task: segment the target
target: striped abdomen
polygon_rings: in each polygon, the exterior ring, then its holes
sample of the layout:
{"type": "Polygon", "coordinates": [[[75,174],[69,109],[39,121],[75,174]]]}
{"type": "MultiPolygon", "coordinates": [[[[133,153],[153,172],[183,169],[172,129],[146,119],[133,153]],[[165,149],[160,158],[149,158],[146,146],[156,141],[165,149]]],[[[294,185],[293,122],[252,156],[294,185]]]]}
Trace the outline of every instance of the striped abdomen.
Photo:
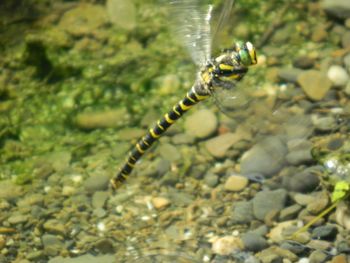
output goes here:
{"type": "Polygon", "coordinates": [[[133,168],[136,163],[141,157],[162,134],[177,120],[186,112],[193,106],[199,102],[205,99],[210,96],[205,92],[199,92],[204,89],[198,84],[192,87],[192,88],[181,101],[176,104],[171,110],[160,119],[154,127],[150,129],[148,133],[140,139],[130,152],[128,158],[117,175],[111,179],[111,183],[114,188],[118,188],[126,179],[128,175],[132,172],[133,168]]]}

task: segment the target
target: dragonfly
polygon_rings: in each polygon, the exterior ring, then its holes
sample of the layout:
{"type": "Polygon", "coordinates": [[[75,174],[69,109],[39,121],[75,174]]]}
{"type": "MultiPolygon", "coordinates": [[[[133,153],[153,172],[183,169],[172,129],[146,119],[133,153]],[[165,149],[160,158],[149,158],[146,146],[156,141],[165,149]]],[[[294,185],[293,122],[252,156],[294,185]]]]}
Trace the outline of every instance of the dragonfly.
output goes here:
{"type": "Polygon", "coordinates": [[[243,42],[239,41],[235,43],[230,47],[222,51],[220,55],[213,58],[211,54],[213,41],[227,20],[234,4],[234,0],[225,0],[221,13],[214,31],[211,28],[213,13],[213,5],[209,4],[203,5],[202,0],[174,0],[170,2],[172,14],[176,19],[176,24],[177,28],[176,33],[196,65],[198,69],[196,79],[193,85],[184,97],[177,103],[161,118],[156,123],[134,146],[131,150],[127,159],[118,172],[111,180],[111,184],[114,189],[119,188],[131,173],[137,162],[144,154],[166,131],[171,126],[196,104],[216,94],[218,90],[233,90],[237,89],[237,84],[246,74],[250,66],[257,64],[257,56],[255,48],[251,42],[243,42]]]}

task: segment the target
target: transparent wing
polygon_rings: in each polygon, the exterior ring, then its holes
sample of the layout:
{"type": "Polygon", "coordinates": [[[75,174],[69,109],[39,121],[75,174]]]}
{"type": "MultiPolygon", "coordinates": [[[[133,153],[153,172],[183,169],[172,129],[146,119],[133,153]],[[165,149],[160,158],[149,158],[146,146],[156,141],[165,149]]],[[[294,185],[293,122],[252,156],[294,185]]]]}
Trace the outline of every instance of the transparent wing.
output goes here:
{"type": "Polygon", "coordinates": [[[222,30],[225,25],[228,25],[228,23],[227,23],[230,17],[234,3],[234,0],[226,0],[224,3],[222,8],[215,28],[214,27],[213,36],[213,41],[212,45],[215,47],[213,48],[217,47],[217,43],[219,42],[220,38],[219,36],[222,30]]]}
{"type": "Polygon", "coordinates": [[[200,66],[206,63],[206,61],[210,59],[211,55],[211,31],[210,24],[212,17],[213,6],[209,4],[204,4],[199,0],[171,0],[171,9],[172,15],[175,19],[174,24],[176,34],[188,51],[196,65],[200,66]]]}

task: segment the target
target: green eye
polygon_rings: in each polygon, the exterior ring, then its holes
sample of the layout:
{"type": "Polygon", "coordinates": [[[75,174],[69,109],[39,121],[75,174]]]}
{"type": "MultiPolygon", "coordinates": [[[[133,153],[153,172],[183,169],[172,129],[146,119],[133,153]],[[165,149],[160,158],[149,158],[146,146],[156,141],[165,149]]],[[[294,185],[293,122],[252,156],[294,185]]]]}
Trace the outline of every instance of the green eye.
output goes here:
{"type": "Polygon", "coordinates": [[[252,64],[252,62],[249,54],[247,50],[243,49],[239,51],[239,55],[241,59],[242,64],[246,66],[248,66],[252,64]]]}

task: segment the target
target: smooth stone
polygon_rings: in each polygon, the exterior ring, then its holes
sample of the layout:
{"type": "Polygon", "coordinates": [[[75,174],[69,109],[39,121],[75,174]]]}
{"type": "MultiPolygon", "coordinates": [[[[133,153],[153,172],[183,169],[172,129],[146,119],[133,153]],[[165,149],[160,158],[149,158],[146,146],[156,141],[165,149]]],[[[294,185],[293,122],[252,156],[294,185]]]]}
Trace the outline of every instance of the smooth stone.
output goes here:
{"type": "Polygon", "coordinates": [[[338,125],[336,119],[332,116],[318,117],[320,116],[313,116],[312,121],[316,129],[320,131],[331,131],[335,129],[336,129],[337,125],[338,125]]]}
{"type": "Polygon", "coordinates": [[[49,219],[43,224],[43,228],[49,233],[53,234],[57,234],[63,236],[67,233],[66,232],[67,228],[59,221],[55,219],[49,219]]]}
{"type": "Polygon", "coordinates": [[[313,158],[311,154],[311,150],[313,146],[312,143],[306,140],[302,139],[296,139],[288,142],[287,145],[289,152],[286,157],[287,162],[294,165],[297,165],[313,161],[313,158]]]}
{"type": "MultiPolygon", "coordinates": [[[[335,214],[335,218],[337,223],[342,226],[347,230],[349,231],[350,229],[350,214],[348,206],[343,202],[340,202],[337,206],[335,214]]],[[[349,250],[350,253],[350,248],[349,250]]],[[[350,243],[349,246],[350,247],[350,243]]]]}
{"type": "MultiPolygon", "coordinates": [[[[180,152],[179,152],[177,147],[168,143],[162,143],[159,147],[159,151],[162,158],[171,162],[173,162],[178,160],[182,157],[181,156],[180,152]]],[[[187,157],[185,156],[184,156],[185,158],[187,157]]]]}
{"type": "Polygon", "coordinates": [[[348,72],[350,72],[350,53],[346,54],[348,55],[345,55],[343,60],[344,62],[344,64],[348,72]]]}
{"type": "Polygon", "coordinates": [[[291,221],[286,221],[278,223],[277,225],[273,227],[267,235],[272,242],[278,243],[286,239],[287,235],[287,233],[289,233],[288,229],[294,229],[295,227],[296,221],[294,220],[289,220],[291,221]]]}
{"type": "Polygon", "coordinates": [[[308,70],[306,71],[301,73],[298,77],[297,81],[305,93],[310,99],[318,101],[319,100],[323,99],[328,91],[330,90],[332,86],[332,82],[325,75],[319,71],[313,70],[308,70]]]}
{"type": "Polygon", "coordinates": [[[224,188],[224,189],[229,191],[238,192],[242,190],[248,185],[249,181],[246,177],[237,175],[233,175],[229,177],[228,178],[225,183],[224,188]]]}
{"type": "Polygon", "coordinates": [[[280,220],[283,221],[290,220],[296,218],[298,214],[302,209],[302,206],[298,205],[299,204],[295,204],[281,210],[279,217],[280,220]]]}
{"type": "Polygon", "coordinates": [[[136,25],[136,15],[137,13],[136,8],[134,2],[126,0],[107,0],[106,4],[106,8],[109,18],[110,21],[116,26],[120,28],[128,30],[132,30],[136,25]]]}
{"type": "Polygon", "coordinates": [[[345,50],[346,49],[350,47],[350,31],[346,31],[342,36],[341,40],[342,46],[345,50]]]}
{"type": "Polygon", "coordinates": [[[313,67],[315,62],[316,61],[312,58],[308,56],[301,56],[294,59],[293,64],[294,67],[302,69],[309,69],[313,67]]]}
{"type": "Polygon", "coordinates": [[[118,131],[118,138],[121,140],[129,141],[140,138],[145,134],[145,130],[137,128],[125,128],[118,131]]]}
{"type": "Polygon", "coordinates": [[[84,182],[84,186],[86,190],[90,193],[92,193],[98,191],[103,191],[108,189],[108,187],[110,179],[107,175],[99,174],[100,175],[95,175],[91,176],[84,182]]]}
{"type": "Polygon", "coordinates": [[[285,163],[285,157],[287,153],[287,148],[286,146],[279,137],[267,137],[262,141],[253,146],[253,147],[244,153],[242,157],[240,166],[241,170],[241,174],[249,177],[250,175],[261,174],[268,178],[272,176],[278,172],[282,168],[285,163]]]}
{"type": "Polygon", "coordinates": [[[232,236],[226,236],[218,238],[212,243],[212,252],[219,255],[229,255],[232,253],[242,250],[244,246],[242,241],[240,238],[232,236]]]}
{"type": "Polygon", "coordinates": [[[206,109],[202,109],[202,110],[197,111],[187,117],[185,121],[185,129],[186,133],[197,138],[204,138],[208,137],[213,134],[216,130],[217,129],[218,121],[216,115],[211,111],[206,109]]]}
{"type": "Polygon", "coordinates": [[[162,197],[153,197],[151,201],[153,205],[157,210],[161,210],[169,206],[171,203],[169,199],[162,197]]]}
{"type": "Polygon", "coordinates": [[[103,239],[98,240],[93,246],[100,252],[103,254],[111,254],[115,253],[114,243],[111,239],[105,238],[101,238],[103,239]]]}
{"type": "Polygon", "coordinates": [[[23,194],[23,189],[22,187],[15,184],[12,181],[8,180],[3,180],[5,181],[0,181],[0,190],[1,188],[0,195],[0,200],[4,199],[5,200],[9,201],[14,200],[22,196],[23,194]]]}
{"type": "Polygon", "coordinates": [[[180,88],[181,84],[181,82],[177,74],[168,74],[166,75],[160,76],[155,78],[152,82],[152,88],[154,88],[158,92],[160,96],[169,96],[169,94],[172,94],[174,90],[178,90],[180,88]]]}
{"type": "Polygon", "coordinates": [[[177,134],[172,137],[172,140],[173,144],[177,145],[182,144],[193,144],[195,140],[195,138],[191,135],[184,133],[180,133],[182,134],[177,134]]]}
{"type": "Polygon", "coordinates": [[[115,256],[111,254],[109,255],[99,255],[95,256],[90,254],[86,254],[86,255],[79,256],[72,258],[65,257],[67,258],[65,258],[60,256],[58,257],[53,258],[48,261],[48,263],[114,263],[117,261],[116,260],[115,256]]]}
{"type": "Polygon", "coordinates": [[[340,86],[345,86],[349,80],[349,76],[345,69],[342,67],[338,65],[332,65],[328,70],[327,75],[334,85],[339,87],[340,86]]]}
{"type": "Polygon", "coordinates": [[[260,220],[264,220],[266,215],[272,211],[279,211],[284,208],[284,207],[286,203],[288,194],[286,190],[282,189],[277,189],[279,190],[269,191],[264,191],[258,192],[252,201],[253,203],[253,212],[255,217],[260,220]]]}
{"type": "Polygon", "coordinates": [[[313,132],[313,126],[312,121],[310,116],[304,115],[297,115],[297,116],[290,117],[284,126],[286,131],[288,141],[298,139],[304,139],[310,136],[313,132]]]}
{"type": "MultiPolygon", "coordinates": [[[[285,240],[284,242],[283,240],[280,246],[283,250],[284,249],[288,250],[297,255],[303,254],[303,253],[307,252],[308,249],[307,246],[304,245],[294,241],[289,240],[285,240]]],[[[308,258],[301,258],[303,259],[299,259],[298,263],[303,263],[303,262],[307,263],[309,262],[304,260],[308,258]]]]}
{"type": "Polygon", "coordinates": [[[111,194],[106,191],[95,191],[92,197],[92,207],[96,209],[97,208],[102,208],[105,204],[110,195],[111,194]]]}
{"type": "Polygon", "coordinates": [[[204,183],[210,187],[212,187],[212,188],[216,186],[217,185],[219,181],[219,177],[215,174],[211,173],[207,173],[204,177],[203,179],[204,183]]]}
{"type": "Polygon", "coordinates": [[[314,197],[307,194],[297,193],[293,196],[294,201],[298,204],[302,206],[305,206],[313,202],[314,201],[314,197]]]}
{"type": "Polygon", "coordinates": [[[248,250],[248,251],[257,252],[262,250],[266,248],[268,245],[267,241],[263,237],[258,235],[254,233],[247,233],[241,236],[243,237],[241,238],[244,245],[244,248],[248,250]]]}
{"type": "Polygon", "coordinates": [[[253,208],[253,203],[250,201],[240,201],[235,203],[234,203],[233,207],[232,220],[236,223],[242,224],[249,223],[254,219],[253,208]]]}
{"type": "Polygon", "coordinates": [[[309,192],[313,190],[317,187],[319,186],[319,182],[320,180],[318,176],[311,170],[313,169],[306,169],[306,170],[291,175],[283,176],[282,181],[282,185],[287,189],[291,191],[304,193],[309,192]]]}
{"type": "Polygon", "coordinates": [[[329,201],[328,195],[324,192],[318,192],[320,193],[316,193],[314,197],[314,202],[308,204],[306,208],[308,212],[314,215],[316,215],[323,211],[323,210],[327,208],[328,205],[330,200],[329,201]]]}
{"type": "Polygon", "coordinates": [[[242,135],[239,133],[227,133],[220,135],[213,138],[205,142],[205,146],[209,153],[213,156],[217,158],[221,158],[225,156],[229,148],[233,146],[235,144],[243,139],[242,135]]]}
{"type": "Polygon", "coordinates": [[[336,236],[338,232],[338,231],[335,225],[325,225],[323,226],[315,227],[312,231],[311,237],[315,239],[329,240],[333,240],[336,236]]]}
{"type": "Polygon", "coordinates": [[[86,112],[80,113],[76,116],[75,121],[75,125],[79,128],[85,130],[89,130],[101,128],[114,128],[122,126],[126,123],[129,117],[126,109],[113,109],[99,112],[86,112]]]}
{"type": "Polygon", "coordinates": [[[11,225],[15,225],[25,223],[28,221],[29,216],[25,214],[12,214],[7,220],[11,225]]]}
{"type": "Polygon", "coordinates": [[[280,258],[282,258],[285,260],[290,260],[291,262],[295,262],[298,258],[299,257],[290,251],[276,246],[270,246],[270,247],[260,252],[255,255],[257,258],[261,260],[261,262],[266,263],[283,262],[281,261],[276,261],[280,258]]]}
{"type": "Polygon", "coordinates": [[[320,250],[315,250],[310,253],[309,258],[310,262],[314,262],[316,263],[321,262],[325,262],[328,256],[327,253],[324,252],[320,250]]]}
{"type": "Polygon", "coordinates": [[[337,255],[333,257],[330,263],[349,263],[349,259],[350,259],[349,257],[343,254],[341,255],[337,255]]]}
{"type": "Polygon", "coordinates": [[[284,68],[279,70],[278,73],[279,78],[288,82],[295,83],[297,82],[298,77],[303,71],[303,70],[295,68],[284,68]]]}
{"type": "Polygon", "coordinates": [[[55,235],[48,234],[44,234],[41,239],[42,239],[42,244],[44,248],[44,253],[49,256],[55,256],[59,254],[62,250],[64,246],[64,244],[61,238],[55,235]]]}
{"type": "Polygon", "coordinates": [[[347,0],[323,0],[321,3],[321,7],[327,12],[338,17],[339,18],[343,19],[350,18],[350,2],[347,0]]]}

